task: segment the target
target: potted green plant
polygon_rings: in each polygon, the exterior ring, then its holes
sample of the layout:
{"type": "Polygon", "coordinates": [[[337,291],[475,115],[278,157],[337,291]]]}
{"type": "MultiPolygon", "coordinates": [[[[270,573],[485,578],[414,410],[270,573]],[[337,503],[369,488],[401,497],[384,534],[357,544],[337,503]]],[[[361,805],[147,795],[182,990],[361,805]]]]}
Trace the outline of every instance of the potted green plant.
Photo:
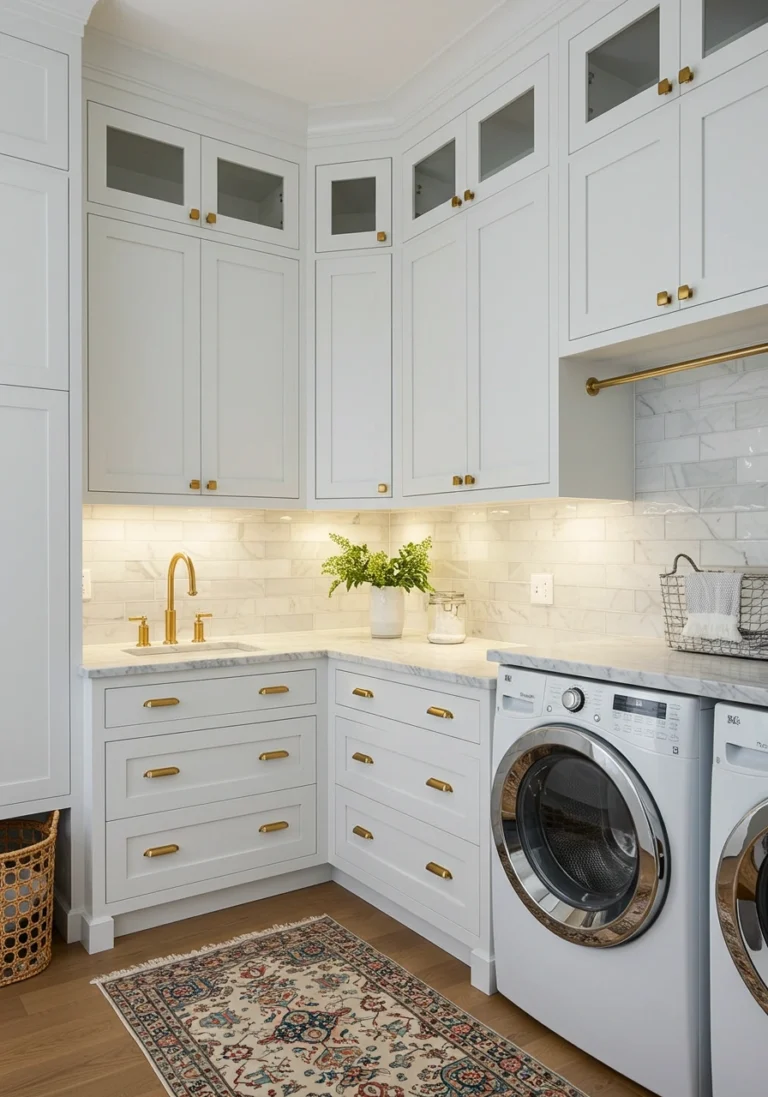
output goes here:
{"type": "Polygon", "coordinates": [[[423,592],[433,591],[427,579],[431,568],[428,553],[433,543],[430,536],[418,544],[410,542],[402,547],[393,558],[383,551],[371,552],[366,544],[356,545],[343,536],[331,533],[329,538],[343,550],[322,564],[322,573],[335,577],[329,591],[329,598],[342,583],[349,590],[367,583],[371,585],[370,619],[372,638],[399,638],[402,634],[405,616],[404,592],[416,589],[423,592]]]}

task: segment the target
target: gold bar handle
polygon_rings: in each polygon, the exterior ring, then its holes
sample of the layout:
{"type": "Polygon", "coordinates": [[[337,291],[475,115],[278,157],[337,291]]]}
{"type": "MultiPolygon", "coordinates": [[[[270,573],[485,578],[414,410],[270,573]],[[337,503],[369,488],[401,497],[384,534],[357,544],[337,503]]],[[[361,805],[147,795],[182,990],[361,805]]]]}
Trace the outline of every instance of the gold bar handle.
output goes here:
{"type": "Polygon", "coordinates": [[[436,706],[432,706],[427,709],[427,714],[445,719],[454,719],[453,713],[449,710],[436,706]]]}
{"type": "Polygon", "coordinates": [[[450,783],[434,778],[429,778],[426,782],[426,786],[441,792],[449,793],[453,793],[453,788],[450,783]]]}
{"type": "Polygon", "coordinates": [[[167,698],[158,698],[145,701],[143,707],[152,709],[153,708],[172,707],[180,704],[179,698],[169,697],[167,698]]]}
{"type": "Polygon", "coordinates": [[[434,862],[429,862],[426,866],[426,870],[444,880],[452,880],[454,875],[447,869],[434,862]]]}
{"type": "Polygon", "coordinates": [[[358,762],[368,765],[374,765],[374,760],[368,755],[360,752],[356,752],[352,755],[352,759],[358,762]]]}
{"type": "Polygon", "coordinates": [[[170,844],[156,847],[152,847],[144,851],[143,857],[150,858],[159,857],[173,854],[179,851],[179,845],[175,844],[170,844]]]}
{"type": "Polygon", "coordinates": [[[261,753],[259,756],[259,761],[268,761],[285,758],[289,757],[289,752],[285,750],[274,750],[261,753]]]}
{"type": "Polygon", "coordinates": [[[373,840],[373,834],[368,830],[362,826],[356,825],[353,829],[352,833],[366,840],[373,840]]]}
{"type": "Polygon", "coordinates": [[[288,828],[290,824],[286,821],[279,821],[273,823],[263,824],[259,829],[259,833],[266,834],[277,832],[288,828]]]}
{"type": "Polygon", "coordinates": [[[289,692],[289,687],[285,685],[278,685],[274,686],[266,686],[259,689],[259,695],[265,696],[270,695],[284,694],[289,692]]]}
{"type": "Polygon", "coordinates": [[[150,779],[166,777],[180,774],[180,768],[176,766],[169,766],[153,769],[148,769],[143,775],[144,778],[150,779]]]}
{"type": "Polygon", "coordinates": [[[353,697],[354,696],[371,699],[374,698],[374,694],[371,690],[361,687],[357,687],[352,690],[353,697]]]}

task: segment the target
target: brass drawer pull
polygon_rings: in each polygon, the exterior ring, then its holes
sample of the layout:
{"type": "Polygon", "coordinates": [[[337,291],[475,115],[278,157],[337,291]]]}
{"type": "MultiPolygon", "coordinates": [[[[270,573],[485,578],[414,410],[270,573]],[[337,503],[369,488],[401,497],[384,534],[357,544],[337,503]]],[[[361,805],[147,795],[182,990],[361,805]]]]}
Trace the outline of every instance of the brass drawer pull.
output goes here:
{"type": "Polygon", "coordinates": [[[279,821],[273,823],[263,824],[259,829],[259,833],[266,834],[272,833],[286,829],[290,826],[287,821],[279,821]]]}
{"type": "Polygon", "coordinates": [[[453,793],[453,788],[450,783],[434,778],[429,778],[426,782],[426,786],[441,792],[449,793],[453,793]]]}
{"type": "Polygon", "coordinates": [[[172,707],[180,704],[179,698],[169,697],[167,698],[158,698],[145,701],[143,707],[150,708],[172,707]]]}
{"type": "Polygon", "coordinates": [[[279,685],[275,686],[266,686],[259,689],[259,694],[263,696],[270,695],[284,694],[289,692],[289,687],[285,685],[279,685]]]}
{"type": "Polygon", "coordinates": [[[447,869],[434,862],[429,862],[426,866],[426,870],[444,880],[452,880],[453,878],[452,873],[447,869]]]}
{"type": "Polygon", "coordinates": [[[360,752],[356,752],[352,755],[352,759],[358,762],[368,765],[374,765],[374,760],[368,755],[360,752]]]}
{"type": "Polygon", "coordinates": [[[370,831],[365,828],[361,826],[357,825],[353,829],[352,833],[366,840],[373,840],[373,835],[370,831]]]}
{"type": "Polygon", "coordinates": [[[371,690],[361,687],[357,687],[352,690],[352,694],[359,697],[371,699],[374,698],[374,694],[371,690]]]}
{"type": "Polygon", "coordinates": [[[286,758],[289,757],[289,752],[285,750],[274,750],[261,753],[259,756],[259,761],[268,761],[286,758]]]}
{"type": "Polygon", "coordinates": [[[169,855],[178,852],[180,847],[176,844],[170,844],[156,847],[152,847],[144,851],[143,857],[150,858],[159,857],[169,855]]]}
{"type": "Polygon", "coordinates": [[[432,706],[427,709],[427,714],[445,719],[454,719],[453,713],[449,710],[436,706],[432,706]]]}
{"type": "Polygon", "coordinates": [[[180,767],[172,766],[150,769],[143,774],[144,778],[150,779],[159,778],[176,775],[180,774],[180,767]]]}

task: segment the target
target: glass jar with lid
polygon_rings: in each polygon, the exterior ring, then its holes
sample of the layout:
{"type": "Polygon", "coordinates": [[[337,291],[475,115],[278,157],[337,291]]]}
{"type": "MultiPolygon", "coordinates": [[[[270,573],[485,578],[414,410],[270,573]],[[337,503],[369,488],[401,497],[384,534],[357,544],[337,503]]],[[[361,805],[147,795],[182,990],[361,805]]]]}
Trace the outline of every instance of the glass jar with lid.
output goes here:
{"type": "Polygon", "coordinates": [[[437,644],[458,644],[464,642],[466,635],[465,617],[466,609],[466,599],[463,593],[452,591],[434,591],[429,595],[428,618],[428,641],[437,644]]]}

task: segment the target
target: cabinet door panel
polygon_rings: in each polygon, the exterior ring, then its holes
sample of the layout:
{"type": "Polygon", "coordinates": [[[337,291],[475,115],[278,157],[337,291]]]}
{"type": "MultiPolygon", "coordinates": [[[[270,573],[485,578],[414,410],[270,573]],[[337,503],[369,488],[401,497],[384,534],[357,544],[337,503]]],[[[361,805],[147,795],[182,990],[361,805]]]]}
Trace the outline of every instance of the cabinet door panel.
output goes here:
{"type": "Polygon", "coordinates": [[[69,382],[69,268],[68,245],[69,214],[67,177],[56,170],[2,157],[0,161],[0,207],[3,211],[2,256],[0,271],[0,383],[67,390],[69,382]]]}
{"type": "Polygon", "coordinates": [[[190,481],[200,476],[200,242],[178,233],[92,216],[89,220],[88,400],[89,489],[95,491],[191,494],[190,481]]]}
{"type": "Polygon", "coordinates": [[[460,214],[460,196],[469,182],[464,178],[467,170],[467,137],[466,116],[462,115],[420,142],[404,154],[402,186],[403,233],[405,239],[434,227],[448,219],[454,218],[460,214]],[[454,199],[458,204],[452,206],[454,199]]]}
{"type": "Polygon", "coordinates": [[[0,389],[0,460],[7,471],[0,481],[0,505],[10,520],[0,551],[4,576],[3,627],[0,633],[0,693],[3,699],[3,756],[0,771],[0,806],[69,793],[69,638],[68,609],[69,581],[68,550],[68,396],[62,392],[4,387],[0,389]]]}
{"type": "Polygon", "coordinates": [[[69,114],[68,57],[64,54],[2,33],[0,37],[0,153],[63,169],[68,167],[69,114]]]}
{"type": "Polygon", "coordinates": [[[684,94],[694,90],[704,82],[750,60],[768,49],[768,5],[762,0],[681,0],[681,63],[693,69],[693,81],[684,87],[684,94]]]}
{"type": "Polygon", "coordinates": [[[374,498],[391,494],[392,454],[392,416],[391,255],[383,254],[360,258],[321,259],[316,262],[316,362],[315,385],[316,436],[316,493],[318,498],[374,498]]]}
{"type": "Polygon", "coordinates": [[[202,468],[203,491],[212,480],[219,495],[293,499],[299,496],[299,261],[205,241],[202,256],[202,397],[203,401],[202,468]]]}
{"type": "Polygon", "coordinates": [[[407,243],[403,253],[403,494],[414,495],[455,491],[452,476],[464,476],[467,468],[466,218],[448,223],[407,243]]]}
{"type": "Polygon", "coordinates": [[[205,230],[214,233],[220,231],[297,249],[299,244],[298,207],[299,171],[298,164],[208,138],[202,138],[202,188],[203,198],[202,223],[205,230]]]}
{"type": "Polygon", "coordinates": [[[477,489],[518,486],[549,481],[549,422],[550,418],[548,178],[543,173],[514,187],[472,210],[468,222],[468,350],[469,469],[475,476],[477,489]]]}
{"type": "Polygon", "coordinates": [[[768,175],[768,146],[755,135],[768,132],[768,69],[764,55],[726,74],[685,96],[681,104],[681,279],[693,287],[694,295],[687,307],[768,285],[768,222],[766,218],[766,179],[768,175]]]}
{"type": "Polygon", "coordinates": [[[320,252],[385,247],[392,243],[392,159],[375,160],[316,166],[316,250],[320,252]]]}
{"type": "Polygon", "coordinates": [[[570,238],[570,335],[572,339],[647,319],[677,308],[675,296],[679,274],[679,113],[674,111],[653,113],[571,157],[569,170],[570,238]],[[673,296],[671,305],[657,305],[657,293],[665,290],[673,296]]]}

